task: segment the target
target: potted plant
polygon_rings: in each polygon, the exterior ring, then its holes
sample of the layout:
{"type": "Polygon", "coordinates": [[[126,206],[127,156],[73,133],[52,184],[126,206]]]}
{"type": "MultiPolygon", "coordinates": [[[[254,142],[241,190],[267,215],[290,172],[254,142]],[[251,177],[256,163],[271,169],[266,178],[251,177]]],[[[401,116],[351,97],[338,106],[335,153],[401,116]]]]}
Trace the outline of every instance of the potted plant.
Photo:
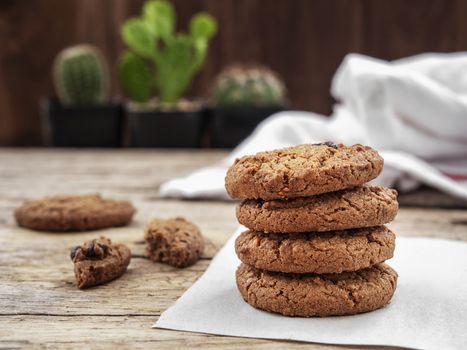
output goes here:
{"type": "Polygon", "coordinates": [[[205,13],[197,13],[189,22],[189,33],[175,33],[176,16],[172,4],[165,0],[152,0],[145,3],[140,17],[130,19],[124,23],[121,31],[123,40],[128,49],[121,56],[119,64],[119,78],[123,91],[132,100],[127,105],[130,136],[130,145],[136,147],[199,147],[203,119],[201,100],[190,100],[181,98],[193,79],[204,63],[209,41],[217,31],[216,19],[205,13]]]}
{"type": "Polygon", "coordinates": [[[91,45],[83,44],[64,49],[56,57],[53,67],[53,79],[57,97],[48,99],[43,106],[48,117],[48,127],[49,141],[53,147],[116,147],[121,146],[122,134],[122,122],[123,114],[121,104],[108,101],[109,81],[107,64],[99,49],[91,45]]]}
{"type": "Polygon", "coordinates": [[[217,77],[211,91],[210,101],[211,129],[211,146],[218,148],[231,148],[235,146],[248,136],[262,120],[275,113],[285,109],[285,86],[279,76],[267,67],[256,65],[243,65],[235,64],[224,69],[217,77]]]}

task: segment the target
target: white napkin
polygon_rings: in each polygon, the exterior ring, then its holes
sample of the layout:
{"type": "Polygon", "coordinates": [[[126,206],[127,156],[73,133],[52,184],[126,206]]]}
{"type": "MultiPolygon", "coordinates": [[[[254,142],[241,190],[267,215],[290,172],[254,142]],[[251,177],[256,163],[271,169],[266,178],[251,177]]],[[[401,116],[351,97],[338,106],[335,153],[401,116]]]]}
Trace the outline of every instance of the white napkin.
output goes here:
{"type": "Polygon", "coordinates": [[[330,118],[313,113],[292,111],[281,112],[272,116],[259,125],[253,134],[242,143],[225,159],[217,165],[205,168],[187,176],[164,183],[159,191],[163,197],[184,197],[227,198],[224,186],[225,172],[237,157],[265,150],[301,144],[328,141],[348,144],[361,143],[369,145],[380,151],[385,160],[385,167],[381,177],[375,182],[387,186],[397,186],[401,191],[410,190],[423,183],[467,200],[467,87],[467,53],[452,54],[427,54],[390,62],[375,59],[361,55],[351,54],[346,57],[334,76],[331,92],[339,102],[330,118]]]}
{"type": "Polygon", "coordinates": [[[213,260],[206,271],[193,286],[188,289],[176,303],[163,313],[153,327],[214,334],[257,338],[280,339],[337,344],[400,346],[421,349],[466,349],[467,342],[467,243],[463,242],[425,238],[397,238],[395,257],[388,262],[399,274],[398,287],[391,303],[384,308],[373,312],[352,316],[321,318],[294,318],[282,316],[258,310],[244,302],[236,287],[235,280],[235,270],[239,263],[234,251],[234,241],[238,231],[220,251],[213,260]]]}

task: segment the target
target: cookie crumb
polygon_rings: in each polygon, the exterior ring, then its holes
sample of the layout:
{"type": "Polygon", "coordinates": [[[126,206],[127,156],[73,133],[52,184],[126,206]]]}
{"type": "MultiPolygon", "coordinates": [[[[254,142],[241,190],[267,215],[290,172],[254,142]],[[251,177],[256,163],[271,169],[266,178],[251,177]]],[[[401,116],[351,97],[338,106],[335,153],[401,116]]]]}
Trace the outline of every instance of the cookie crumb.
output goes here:
{"type": "Polygon", "coordinates": [[[83,245],[71,248],[70,257],[74,264],[74,269],[78,288],[82,289],[93,286],[103,284],[119,277],[124,274],[131,259],[131,251],[126,245],[112,243],[111,240],[101,236],[100,238],[85,242],[83,245]]]}
{"type": "Polygon", "coordinates": [[[323,145],[336,149],[339,147],[333,142],[331,141],[327,141],[325,142],[312,144],[318,146],[323,145]]]}
{"type": "Polygon", "coordinates": [[[204,240],[198,227],[184,218],[178,217],[170,219],[154,219],[148,224],[145,230],[145,240],[147,244],[147,250],[149,258],[153,261],[165,263],[172,266],[180,268],[186,267],[192,265],[200,258],[204,251],[204,240]]]}

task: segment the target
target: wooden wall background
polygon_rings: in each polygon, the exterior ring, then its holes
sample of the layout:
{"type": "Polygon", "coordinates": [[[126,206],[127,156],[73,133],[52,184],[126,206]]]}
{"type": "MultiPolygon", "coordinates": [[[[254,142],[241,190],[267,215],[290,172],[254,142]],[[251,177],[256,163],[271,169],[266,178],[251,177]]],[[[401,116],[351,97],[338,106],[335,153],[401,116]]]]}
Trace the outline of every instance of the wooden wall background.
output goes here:
{"type": "MultiPolygon", "coordinates": [[[[189,93],[197,95],[205,93],[214,75],[226,64],[238,61],[247,62],[261,62],[270,66],[282,75],[287,84],[292,108],[308,110],[329,114],[332,104],[329,90],[331,77],[346,53],[359,52],[386,59],[393,59],[428,51],[458,51],[467,49],[467,2],[463,0],[232,0],[174,0],[182,30],[192,14],[200,10],[206,10],[215,16],[220,24],[220,31],[214,41],[204,69],[198,76],[189,93]]],[[[42,145],[38,100],[53,92],[50,77],[51,61],[62,47],[86,41],[101,47],[113,68],[122,49],[118,28],[124,20],[140,11],[142,0],[0,0],[0,145],[42,145]]],[[[118,93],[117,83],[113,77],[113,92],[118,93]]]]}

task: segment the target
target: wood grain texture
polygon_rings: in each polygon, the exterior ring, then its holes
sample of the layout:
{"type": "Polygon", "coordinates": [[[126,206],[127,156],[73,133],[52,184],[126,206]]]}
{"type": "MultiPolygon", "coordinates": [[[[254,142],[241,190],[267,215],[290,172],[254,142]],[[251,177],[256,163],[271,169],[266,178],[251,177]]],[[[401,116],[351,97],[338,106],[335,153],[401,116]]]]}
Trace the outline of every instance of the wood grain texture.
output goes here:
{"type": "MultiPolygon", "coordinates": [[[[0,315],[0,325],[7,327],[0,329],[0,348],[17,349],[25,348],[41,349],[47,346],[54,348],[67,349],[75,349],[79,347],[97,349],[113,349],[117,348],[146,349],[150,348],[163,349],[269,349],[297,349],[330,350],[345,349],[346,347],[285,341],[272,341],[261,339],[250,339],[173,331],[150,330],[150,326],[156,318],[152,316],[95,316],[91,317],[81,316],[49,316],[45,320],[43,316],[16,316],[7,318],[0,315]],[[46,320],[48,327],[43,327],[46,320]]],[[[391,349],[395,348],[378,347],[378,350],[391,349]]],[[[349,349],[357,349],[356,346],[349,349]]]]}
{"type": "MultiPolygon", "coordinates": [[[[284,348],[341,349],[349,347],[226,337],[155,329],[149,329],[161,313],[177,300],[206,269],[211,259],[237,227],[234,211],[235,203],[195,200],[185,201],[162,199],[158,196],[158,187],[163,181],[217,161],[226,156],[224,152],[149,151],[139,150],[117,151],[36,150],[0,149],[0,348],[63,348],[90,347],[99,349],[124,348],[182,348],[277,349],[284,348]],[[35,198],[55,193],[98,192],[111,197],[131,199],[138,210],[134,221],[129,227],[82,233],[57,234],[38,232],[17,228],[13,220],[13,211],[25,198],[35,198]],[[184,215],[199,225],[207,241],[206,251],[201,260],[189,268],[180,270],[166,265],[153,263],[144,258],[143,227],[153,217],[170,217],[184,215]],[[115,241],[129,244],[133,257],[127,273],[119,279],[102,286],[82,291],[74,286],[73,266],[69,258],[69,247],[104,234],[115,241]]],[[[467,211],[462,209],[450,210],[431,208],[403,207],[390,227],[400,236],[425,236],[467,240],[467,211]]]]}
{"type": "MultiPolygon", "coordinates": [[[[462,0],[396,0],[392,1],[380,0],[200,0],[193,1],[174,0],[179,19],[178,29],[186,29],[188,20],[195,12],[205,10],[214,15],[220,23],[219,33],[213,40],[205,67],[196,78],[188,96],[204,96],[208,91],[213,78],[225,65],[234,62],[261,62],[272,67],[284,78],[288,87],[291,108],[309,110],[326,114],[330,113],[333,101],[329,93],[332,76],[345,55],[350,52],[359,52],[385,59],[395,59],[414,54],[433,51],[458,51],[467,49],[467,27],[465,23],[466,3],[462,0]]],[[[120,26],[126,18],[137,15],[144,0],[2,0],[0,4],[0,77],[0,145],[43,145],[38,99],[53,92],[50,76],[50,67],[57,52],[65,46],[85,42],[97,45],[102,49],[111,66],[113,93],[119,92],[115,71],[117,61],[123,47],[119,33],[120,26]]]]}

